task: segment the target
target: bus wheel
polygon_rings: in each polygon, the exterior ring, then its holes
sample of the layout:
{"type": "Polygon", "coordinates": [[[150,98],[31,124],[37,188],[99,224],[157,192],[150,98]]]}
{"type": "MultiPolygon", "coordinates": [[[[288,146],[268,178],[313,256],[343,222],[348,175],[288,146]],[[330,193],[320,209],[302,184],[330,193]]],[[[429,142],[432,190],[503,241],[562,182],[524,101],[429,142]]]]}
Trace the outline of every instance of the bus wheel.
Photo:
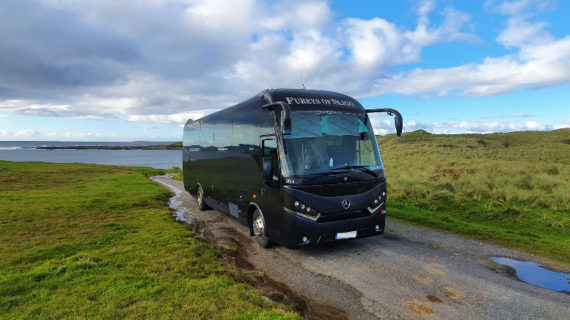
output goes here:
{"type": "Polygon", "coordinates": [[[271,246],[272,242],[267,236],[267,232],[265,220],[262,213],[259,209],[256,209],[253,215],[252,222],[252,229],[255,241],[262,247],[267,248],[271,246]]]}
{"type": "Polygon", "coordinates": [[[204,197],[204,193],[202,187],[199,185],[198,184],[196,194],[197,202],[198,206],[201,211],[204,211],[208,209],[208,207],[205,202],[204,197]]]}

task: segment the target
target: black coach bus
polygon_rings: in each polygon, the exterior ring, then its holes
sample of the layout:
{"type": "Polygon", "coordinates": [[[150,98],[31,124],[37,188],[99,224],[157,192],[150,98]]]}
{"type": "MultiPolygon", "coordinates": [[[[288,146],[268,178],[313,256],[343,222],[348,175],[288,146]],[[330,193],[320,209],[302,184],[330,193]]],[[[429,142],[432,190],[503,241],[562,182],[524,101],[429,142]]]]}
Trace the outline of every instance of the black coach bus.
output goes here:
{"type": "Polygon", "coordinates": [[[268,89],[243,102],[194,121],[189,119],[184,128],[183,145],[183,172],[185,189],[196,197],[200,209],[205,210],[210,207],[229,214],[250,228],[250,233],[264,248],[275,242],[290,248],[343,239],[360,238],[384,233],[386,200],[386,181],[382,160],[368,114],[372,112],[384,112],[394,116],[398,137],[402,130],[402,116],[394,109],[365,110],[355,99],[342,94],[328,91],[296,89],[268,89]]]}

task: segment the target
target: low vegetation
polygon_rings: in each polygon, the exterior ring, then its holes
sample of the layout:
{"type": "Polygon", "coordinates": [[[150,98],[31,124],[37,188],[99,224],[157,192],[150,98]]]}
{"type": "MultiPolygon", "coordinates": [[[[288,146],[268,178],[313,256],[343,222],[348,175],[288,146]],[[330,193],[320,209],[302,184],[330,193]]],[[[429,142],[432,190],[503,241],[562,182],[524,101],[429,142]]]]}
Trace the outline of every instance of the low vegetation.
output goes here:
{"type": "Polygon", "coordinates": [[[0,317],[5,319],[26,318],[86,318],[109,319],[119,318],[258,319],[298,318],[291,307],[266,301],[262,297],[262,293],[247,282],[230,266],[224,264],[212,246],[194,235],[185,225],[175,223],[167,206],[170,193],[144,176],[165,173],[156,169],[74,164],[21,163],[0,161],[0,317]]]}
{"type": "Polygon", "coordinates": [[[74,145],[64,146],[44,146],[36,147],[36,149],[45,150],[182,150],[182,142],[176,142],[171,144],[165,145],[152,145],[130,146],[118,146],[86,145],[72,146],[74,145]]]}
{"type": "Polygon", "coordinates": [[[405,134],[400,138],[390,135],[378,139],[381,148],[388,179],[389,198],[388,209],[392,216],[416,223],[467,235],[474,238],[494,240],[499,243],[546,256],[566,265],[570,265],[570,128],[547,132],[521,132],[485,134],[439,135],[426,133],[421,130],[405,134]]]}

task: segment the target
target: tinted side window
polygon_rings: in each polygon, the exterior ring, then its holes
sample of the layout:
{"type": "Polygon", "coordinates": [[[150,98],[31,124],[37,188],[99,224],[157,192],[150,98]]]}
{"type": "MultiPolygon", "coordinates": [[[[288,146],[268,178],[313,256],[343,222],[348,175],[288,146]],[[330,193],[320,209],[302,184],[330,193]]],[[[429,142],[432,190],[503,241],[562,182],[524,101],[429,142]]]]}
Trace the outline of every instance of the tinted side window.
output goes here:
{"type": "Polygon", "coordinates": [[[203,122],[201,123],[200,134],[200,146],[204,148],[210,147],[213,146],[213,129],[212,125],[208,123],[203,122]]]}
{"type": "Polygon", "coordinates": [[[214,138],[213,145],[218,148],[223,148],[228,147],[232,145],[232,125],[231,118],[229,122],[217,122],[214,126],[214,138]]]}
{"type": "Polygon", "coordinates": [[[260,131],[259,135],[274,134],[275,134],[274,127],[275,119],[274,112],[272,111],[266,111],[259,113],[259,119],[258,119],[260,126],[260,131]]]}
{"type": "Polygon", "coordinates": [[[274,174],[274,175],[279,176],[279,167],[280,169],[279,160],[277,147],[276,140],[274,139],[266,139],[264,140],[263,141],[263,156],[264,158],[269,157],[272,159],[274,174]]]}
{"type": "Polygon", "coordinates": [[[199,124],[198,122],[194,122],[185,127],[184,132],[183,143],[185,147],[196,147],[200,145],[200,131],[199,124]]]}

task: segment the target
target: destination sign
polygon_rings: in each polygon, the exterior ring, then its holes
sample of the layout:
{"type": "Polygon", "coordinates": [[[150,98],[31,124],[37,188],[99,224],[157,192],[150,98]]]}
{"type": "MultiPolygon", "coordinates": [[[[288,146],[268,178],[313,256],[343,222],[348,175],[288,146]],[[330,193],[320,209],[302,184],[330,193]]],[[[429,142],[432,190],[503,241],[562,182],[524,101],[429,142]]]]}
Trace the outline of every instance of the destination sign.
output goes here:
{"type": "Polygon", "coordinates": [[[355,107],[355,103],[351,101],[347,100],[334,99],[318,98],[307,98],[289,97],[285,97],[285,99],[288,104],[307,105],[335,105],[340,106],[355,107]]]}

